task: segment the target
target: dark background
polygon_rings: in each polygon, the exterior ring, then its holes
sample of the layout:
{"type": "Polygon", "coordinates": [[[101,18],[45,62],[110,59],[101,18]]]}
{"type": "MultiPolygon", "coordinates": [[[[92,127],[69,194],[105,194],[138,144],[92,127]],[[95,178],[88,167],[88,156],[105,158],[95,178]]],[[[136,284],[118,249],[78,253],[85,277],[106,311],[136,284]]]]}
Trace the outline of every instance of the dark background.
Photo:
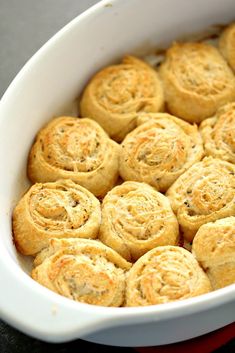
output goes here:
{"type": "MultiPolygon", "coordinates": [[[[0,98],[17,73],[30,57],[55,33],[72,19],[85,10],[97,2],[97,0],[0,0],[0,43],[1,47],[0,52],[0,98]]],[[[47,352],[52,353],[67,353],[71,352],[94,353],[106,353],[110,352],[117,353],[121,352],[126,353],[134,352],[132,349],[111,347],[98,345],[79,340],[74,341],[66,344],[50,344],[38,341],[27,336],[10,327],[6,324],[0,321],[0,353],[26,353],[30,352],[37,353],[47,352]]],[[[224,353],[230,353],[235,352],[235,342],[232,342],[221,349],[217,352],[224,353]]]]}

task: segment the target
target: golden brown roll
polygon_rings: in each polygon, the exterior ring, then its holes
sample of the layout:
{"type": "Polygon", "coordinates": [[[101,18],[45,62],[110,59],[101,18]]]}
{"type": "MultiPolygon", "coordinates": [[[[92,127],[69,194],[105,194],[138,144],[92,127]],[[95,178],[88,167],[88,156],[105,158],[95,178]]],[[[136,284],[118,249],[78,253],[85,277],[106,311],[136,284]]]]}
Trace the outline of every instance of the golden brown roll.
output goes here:
{"type": "Polygon", "coordinates": [[[122,149],[120,153],[120,163],[119,170],[121,177],[125,180],[143,181],[153,186],[158,190],[163,192],[167,190],[174,181],[191,166],[202,158],[203,152],[202,140],[197,127],[192,125],[166,113],[158,113],[154,114],[149,114],[141,115],[138,119],[139,123],[144,123],[128,134],[122,143],[122,149]]]}
{"type": "Polygon", "coordinates": [[[157,246],[164,245],[176,245],[178,240],[178,222],[171,208],[169,200],[163,195],[147,184],[129,181],[117,186],[110,191],[105,197],[102,204],[102,221],[100,229],[99,237],[101,241],[112,248],[129,261],[135,261],[141,256],[149,250],[157,246]]]}
{"type": "Polygon", "coordinates": [[[151,250],[140,258],[132,267],[129,272],[127,279],[126,302],[126,306],[144,306],[148,305],[161,304],[178,300],[181,300],[197,296],[211,291],[210,281],[199,265],[192,254],[183,248],[175,246],[162,246],[151,250]]]}
{"type": "Polygon", "coordinates": [[[96,120],[107,132],[111,137],[117,141],[121,141],[129,131],[135,128],[137,115],[140,112],[157,112],[163,109],[164,101],[162,85],[155,70],[143,61],[131,56],[125,56],[120,65],[113,65],[105,68],[96,74],[91,80],[86,87],[81,100],[80,107],[81,115],[96,120]]]}
{"type": "Polygon", "coordinates": [[[209,278],[214,289],[222,288],[235,282],[235,217],[230,217],[221,219],[214,222],[208,223],[200,227],[193,241],[192,251],[196,258],[205,270],[209,278]]]}
{"type": "Polygon", "coordinates": [[[173,209],[177,216],[178,221],[183,232],[184,237],[190,241],[192,240],[199,227],[204,224],[219,219],[235,215],[235,167],[233,164],[217,159],[210,157],[205,157],[202,161],[195,164],[187,171],[177,179],[175,183],[169,188],[166,194],[169,198],[173,209]]]}
{"type": "Polygon", "coordinates": [[[235,100],[235,79],[231,70],[224,59],[216,48],[208,44],[204,43],[186,42],[188,43],[174,43],[168,50],[166,54],[166,58],[160,68],[160,74],[163,81],[167,106],[171,113],[182,118],[187,121],[192,122],[200,122],[206,118],[212,116],[220,106],[235,100]]]}
{"type": "Polygon", "coordinates": [[[36,140],[30,152],[28,164],[28,175],[32,182],[40,182],[55,181],[59,179],[70,179],[88,189],[97,196],[102,196],[113,187],[118,177],[118,159],[120,146],[109,138],[102,128],[94,121],[89,119],[80,119],[72,117],[59,117],[49,122],[47,126],[38,133],[36,140]]]}
{"type": "Polygon", "coordinates": [[[219,48],[224,57],[234,72],[235,70],[235,23],[233,23],[224,30],[221,35],[219,41],[219,48]]]}
{"type": "Polygon", "coordinates": [[[200,130],[203,140],[206,154],[215,157],[231,162],[235,164],[235,103],[229,103],[219,109],[214,117],[207,119],[202,122],[200,126],[200,130]]]}
{"type": "Polygon", "coordinates": [[[108,306],[121,306],[124,300],[126,281],[126,272],[132,265],[113,250],[98,241],[85,239],[51,239],[49,243],[49,247],[41,252],[35,259],[35,268],[32,272],[32,278],[44,286],[61,295],[77,301],[95,305],[108,306]]]}
{"type": "Polygon", "coordinates": [[[69,180],[58,180],[60,181],[42,184],[40,183],[33,185],[18,203],[13,212],[13,228],[14,240],[18,250],[23,254],[28,255],[34,255],[46,246],[50,238],[70,238],[74,237],[91,238],[95,238],[99,230],[101,219],[100,203],[91,192],[69,180]]]}

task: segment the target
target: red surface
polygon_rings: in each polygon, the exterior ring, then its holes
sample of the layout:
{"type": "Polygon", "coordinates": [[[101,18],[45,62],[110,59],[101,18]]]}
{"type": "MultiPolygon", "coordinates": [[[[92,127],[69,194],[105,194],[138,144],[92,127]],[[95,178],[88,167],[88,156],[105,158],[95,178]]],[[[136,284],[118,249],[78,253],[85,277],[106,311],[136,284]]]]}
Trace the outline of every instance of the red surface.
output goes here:
{"type": "Polygon", "coordinates": [[[136,348],[135,350],[140,353],[182,353],[186,352],[193,353],[208,353],[212,352],[228,342],[234,338],[235,338],[235,322],[223,328],[208,334],[192,339],[186,341],[168,345],[154,347],[136,348]]]}

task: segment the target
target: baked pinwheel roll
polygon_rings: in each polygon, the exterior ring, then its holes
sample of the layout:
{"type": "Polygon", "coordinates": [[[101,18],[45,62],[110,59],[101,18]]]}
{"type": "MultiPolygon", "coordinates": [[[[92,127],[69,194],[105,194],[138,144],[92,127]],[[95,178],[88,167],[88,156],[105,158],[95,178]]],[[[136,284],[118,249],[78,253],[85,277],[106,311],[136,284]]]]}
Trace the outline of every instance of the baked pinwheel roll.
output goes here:
{"type": "Polygon", "coordinates": [[[224,106],[219,109],[214,117],[204,120],[201,124],[199,129],[201,133],[203,140],[206,154],[215,157],[228,161],[235,164],[235,103],[231,103],[224,106]]]}
{"type": "Polygon", "coordinates": [[[164,113],[156,113],[154,114],[142,114],[138,119],[139,123],[143,123],[126,136],[122,143],[122,149],[120,153],[120,161],[119,170],[121,177],[125,180],[143,181],[153,186],[158,190],[163,192],[167,190],[172,183],[191,166],[202,158],[203,152],[202,140],[196,125],[193,126],[171,115],[164,113]]]}
{"type": "Polygon", "coordinates": [[[174,115],[180,117],[189,122],[200,122],[206,118],[212,116],[220,106],[235,100],[235,79],[231,70],[222,56],[216,48],[208,44],[204,43],[186,42],[188,43],[174,43],[167,51],[165,60],[160,68],[160,73],[163,83],[168,110],[174,115]]]}
{"type": "Polygon", "coordinates": [[[229,218],[220,219],[213,223],[207,223],[200,227],[193,241],[192,251],[196,258],[205,270],[209,278],[214,289],[218,289],[226,286],[235,283],[235,217],[227,217],[229,218]]]}
{"type": "Polygon", "coordinates": [[[35,267],[32,272],[32,278],[44,286],[61,295],[80,302],[96,305],[105,306],[121,306],[124,300],[126,283],[126,272],[132,265],[113,250],[98,241],[85,239],[51,239],[49,243],[49,247],[43,250],[35,259],[35,267]]]}
{"type": "Polygon", "coordinates": [[[162,246],[151,250],[141,257],[132,267],[129,272],[127,279],[126,302],[126,306],[143,306],[159,304],[185,299],[197,296],[211,291],[210,281],[192,254],[183,248],[175,246],[162,246]]]}
{"type": "Polygon", "coordinates": [[[88,189],[97,196],[102,196],[113,187],[118,177],[118,159],[120,146],[109,138],[102,128],[94,121],[89,119],[80,119],[72,117],[59,117],[49,122],[47,126],[40,131],[32,148],[29,156],[28,167],[28,175],[32,182],[40,182],[55,181],[59,179],[70,179],[88,189]]]}
{"type": "Polygon", "coordinates": [[[80,105],[81,116],[89,117],[97,121],[114,140],[121,141],[129,131],[136,127],[136,120],[139,112],[157,112],[163,109],[164,104],[163,89],[157,73],[153,68],[143,61],[132,56],[125,56],[120,64],[106,67],[95,75],[90,81],[86,87],[83,94],[80,105]]]}
{"type": "Polygon", "coordinates": [[[166,194],[169,198],[173,209],[177,216],[178,221],[183,232],[183,236],[190,241],[193,239],[199,227],[206,223],[214,221],[218,219],[235,215],[235,166],[231,163],[210,157],[206,157],[202,161],[195,164],[187,171],[177,179],[175,183],[169,188],[166,194]]]}
{"type": "Polygon", "coordinates": [[[235,23],[233,23],[224,30],[221,35],[219,41],[219,48],[224,57],[234,72],[235,70],[235,23]]]}
{"type": "Polygon", "coordinates": [[[129,181],[117,186],[110,191],[105,197],[102,204],[102,221],[100,229],[99,237],[101,241],[112,248],[129,261],[134,261],[151,249],[157,246],[164,245],[176,245],[178,240],[178,222],[171,208],[169,200],[163,195],[147,184],[129,181]]]}
{"type": "Polygon", "coordinates": [[[13,212],[13,228],[14,240],[17,248],[23,255],[34,255],[48,245],[49,239],[54,238],[95,238],[99,230],[101,219],[100,203],[94,195],[84,188],[69,180],[58,180],[60,181],[42,184],[38,183],[33,185],[18,203],[13,212]]]}

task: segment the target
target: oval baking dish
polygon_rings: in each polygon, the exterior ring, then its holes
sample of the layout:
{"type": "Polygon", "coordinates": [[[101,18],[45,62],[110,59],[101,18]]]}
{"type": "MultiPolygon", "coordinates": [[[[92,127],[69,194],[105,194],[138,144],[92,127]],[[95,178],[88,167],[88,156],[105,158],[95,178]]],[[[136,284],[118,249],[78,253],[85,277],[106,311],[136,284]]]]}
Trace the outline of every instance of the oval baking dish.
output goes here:
{"type": "Polygon", "coordinates": [[[174,39],[202,31],[214,24],[227,23],[234,20],[235,6],[234,0],[164,0],[150,0],[146,1],[136,0],[105,0],[94,6],[67,25],[37,52],[16,77],[3,97],[0,106],[0,243],[0,317],[11,325],[28,334],[48,342],[61,342],[80,338],[99,343],[122,346],[149,346],[166,344],[188,339],[210,332],[233,322],[235,318],[235,285],[230,286],[192,299],[155,306],[126,308],[112,308],[95,306],[74,302],[58,295],[41,286],[29,277],[25,269],[28,265],[17,254],[12,240],[11,227],[11,218],[12,210],[27,185],[26,170],[27,154],[37,131],[52,117],[62,113],[66,108],[66,104],[75,100],[90,76],[102,67],[120,58],[127,53],[140,55],[155,48],[167,45],[174,39]]]}

